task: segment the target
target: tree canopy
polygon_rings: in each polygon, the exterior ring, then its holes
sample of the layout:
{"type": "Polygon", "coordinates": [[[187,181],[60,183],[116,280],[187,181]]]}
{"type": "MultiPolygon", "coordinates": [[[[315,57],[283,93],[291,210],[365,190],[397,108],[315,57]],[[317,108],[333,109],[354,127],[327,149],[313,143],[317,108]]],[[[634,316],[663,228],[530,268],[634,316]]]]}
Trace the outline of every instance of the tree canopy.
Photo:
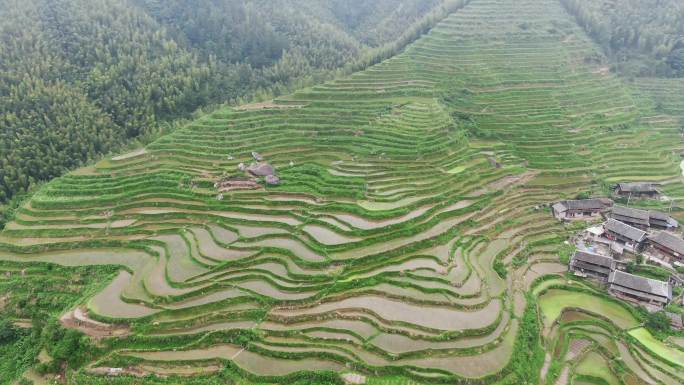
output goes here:
{"type": "Polygon", "coordinates": [[[202,106],[237,101],[252,94],[269,95],[282,93],[292,84],[306,80],[312,82],[329,77],[335,70],[360,58],[364,52],[396,40],[411,25],[443,0],[380,0],[371,2],[358,0],[197,0],[192,2],[174,0],[0,0],[0,205],[39,181],[48,180],[107,153],[119,150],[133,138],[154,138],[165,122],[187,116],[202,106]]]}
{"type": "Polygon", "coordinates": [[[603,48],[616,63],[621,72],[631,75],[684,76],[684,3],[678,0],[561,0],[565,7],[603,48]]]}

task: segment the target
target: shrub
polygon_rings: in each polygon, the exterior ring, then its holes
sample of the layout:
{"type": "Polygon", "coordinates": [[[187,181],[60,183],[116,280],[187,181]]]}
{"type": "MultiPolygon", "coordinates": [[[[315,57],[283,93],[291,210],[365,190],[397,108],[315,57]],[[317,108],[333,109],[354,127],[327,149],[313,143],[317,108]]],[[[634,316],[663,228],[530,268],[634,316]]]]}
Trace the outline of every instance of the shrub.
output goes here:
{"type": "Polygon", "coordinates": [[[16,329],[10,320],[6,319],[0,319],[0,344],[4,344],[13,342],[18,338],[18,334],[16,329]]]}
{"type": "Polygon", "coordinates": [[[590,193],[588,192],[581,192],[576,195],[575,199],[579,200],[586,199],[590,198],[590,193]]]}
{"type": "Polygon", "coordinates": [[[660,312],[651,313],[647,315],[645,324],[648,329],[652,331],[659,332],[666,332],[670,330],[670,321],[664,311],[658,311],[660,312]]]}
{"type": "Polygon", "coordinates": [[[72,367],[77,367],[83,364],[91,354],[92,347],[88,338],[76,330],[62,328],[56,320],[53,320],[47,324],[43,330],[43,340],[48,352],[54,359],[53,364],[50,368],[46,368],[46,371],[51,371],[57,364],[65,363],[72,367]]]}
{"type": "Polygon", "coordinates": [[[499,276],[504,280],[507,276],[507,272],[505,266],[503,262],[499,260],[495,260],[493,264],[493,268],[499,276]]]}
{"type": "Polygon", "coordinates": [[[645,257],[641,254],[637,254],[636,257],[636,264],[643,264],[644,258],[645,257]]]}
{"type": "Polygon", "coordinates": [[[568,264],[571,257],[575,250],[576,249],[574,245],[570,244],[564,244],[559,247],[558,252],[560,262],[564,264],[568,264]]]}

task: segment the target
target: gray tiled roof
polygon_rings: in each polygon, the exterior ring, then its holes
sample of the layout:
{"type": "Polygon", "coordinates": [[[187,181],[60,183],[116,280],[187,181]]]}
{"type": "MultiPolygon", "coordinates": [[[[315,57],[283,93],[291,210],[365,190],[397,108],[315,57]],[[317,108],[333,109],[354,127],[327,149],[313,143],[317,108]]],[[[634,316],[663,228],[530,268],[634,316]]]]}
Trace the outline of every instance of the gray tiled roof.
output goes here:
{"type": "Polygon", "coordinates": [[[580,200],[570,200],[559,202],[569,209],[574,210],[601,210],[606,208],[612,205],[612,201],[607,199],[584,199],[580,200]]]}
{"type": "Polygon", "coordinates": [[[573,255],[572,258],[573,261],[579,261],[610,268],[615,266],[615,262],[612,258],[608,256],[604,256],[584,251],[577,250],[573,255]]]}
{"type": "Polygon", "coordinates": [[[555,213],[556,212],[561,213],[567,211],[568,208],[567,207],[564,203],[565,202],[558,202],[554,204],[553,203],[552,207],[555,213]]]}
{"type": "Polygon", "coordinates": [[[660,281],[639,276],[616,270],[609,275],[608,283],[611,285],[610,289],[617,289],[624,288],[635,294],[635,292],[642,293],[648,295],[666,298],[671,301],[672,295],[672,287],[668,282],[660,281]]]}
{"type": "Polygon", "coordinates": [[[651,183],[618,183],[618,187],[621,191],[630,192],[642,193],[647,192],[657,192],[655,185],[651,183]]]}
{"type": "Polygon", "coordinates": [[[671,218],[670,217],[668,214],[658,211],[651,210],[650,212],[649,210],[649,217],[652,219],[657,219],[666,221],[671,218]]]}
{"type": "Polygon", "coordinates": [[[267,163],[262,163],[258,164],[252,165],[247,168],[247,171],[256,176],[262,176],[275,175],[276,173],[274,167],[267,163]]]}
{"type": "Polygon", "coordinates": [[[669,249],[681,255],[684,255],[684,239],[666,232],[661,231],[648,238],[652,243],[656,243],[669,249]]]}
{"type": "Polygon", "coordinates": [[[611,215],[633,218],[639,220],[644,221],[648,223],[650,217],[649,212],[650,211],[620,206],[615,205],[611,210],[611,215]]]}
{"type": "Polygon", "coordinates": [[[679,227],[678,221],[666,213],[651,210],[649,211],[650,217],[650,221],[651,225],[658,225],[662,227],[675,227],[673,228],[679,227]]]}
{"type": "Polygon", "coordinates": [[[604,224],[604,228],[608,231],[618,234],[624,237],[637,242],[642,242],[646,236],[646,232],[611,218],[604,224]]]}
{"type": "Polygon", "coordinates": [[[622,206],[616,206],[612,207],[610,213],[608,216],[622,222],[630,223],[647,226],[657,225],[661,227],[678,227],[678,222],[669,215],[662,212],[650,210],[644,210],[622,206]]]}

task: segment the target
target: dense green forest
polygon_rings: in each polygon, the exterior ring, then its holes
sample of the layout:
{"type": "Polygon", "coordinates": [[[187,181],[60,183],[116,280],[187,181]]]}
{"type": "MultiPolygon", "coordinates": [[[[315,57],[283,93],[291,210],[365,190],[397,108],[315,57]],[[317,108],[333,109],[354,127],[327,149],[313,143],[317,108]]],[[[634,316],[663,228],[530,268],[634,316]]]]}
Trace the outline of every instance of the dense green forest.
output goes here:
{"type": "Polygon", "coordinates": [[[566,8],[602,47],[615,64],[615,68],[620,72],[632,76],[684,76],[684,2],[677,0],[560,0],[566,8]]]}
{"type": "Polygon", "coordinates": [[[191,2],[176,0],[0,0],[0,205],[38,182],[50,179],[107,153],[119,150],[133,139],[147,141],[177,119],[186,117],[201,106],[240,102],[254,95],[262,99],[283,93],[292,87],[321,81],[331,77],[342,68],[367,59],[368,55],[400,39],[413,24],[430,16],[430,11],[449,0],[382,0],[369,2],[360,0],[198,0],[191,2]]]}

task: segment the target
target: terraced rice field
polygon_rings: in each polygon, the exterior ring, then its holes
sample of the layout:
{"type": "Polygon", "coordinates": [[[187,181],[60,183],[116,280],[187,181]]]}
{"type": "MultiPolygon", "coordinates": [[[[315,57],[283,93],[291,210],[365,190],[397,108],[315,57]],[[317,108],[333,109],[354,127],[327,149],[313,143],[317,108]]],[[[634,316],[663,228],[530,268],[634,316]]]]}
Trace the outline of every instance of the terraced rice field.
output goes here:
{"type": "MultiPolygon", "coordinates": [[[[145,150],[104,160],[87,172],[76,172],[48,183],[26,204],[0,237],[0,259],[53,262],[68,265],[121,265],[118,277],[86,303],[91,316],[101,321],[131,323],[132,335],[106,341],[106,353],[79,375],[125,362],[152,374],[179,373],[188,365],[228,364],[250,379],[269,380],[303,371],[355,371],[370,376],[370,384],[435,382],[516,383],[540,381],[540,357],[524,358],[543,347],[524,333],[557,333],[543,338],[544,348],[553,355],[553,341],[573,341],[572,322],[551,326],[567,309],[544,307],[550,291],[539,290],[542,318],[535,315],[534,296],[526,296],[536,278],[565,271],[555,252],[569,234],[541,205],[582,192],[601,192],[605,182],[624,180],[668,181],[673,196],[683,189],[676,151],[681,145],[675,119],[644,104],[632,89],[591,59],[602,56],[556,0],[472,0],[397,56],[350,76],[276,99],[274,108],[218,110],[150,144],[145,150]],[[243,176],[237,165],[251,162],[251,151],[257,151],[277,169],[283,183],[254,190],[234,190],[220,194],[213,185],[224,176],[243,176]],[[496,262],[505,265],[505,277],[492,269],[496,262]]],[[[590,350],[599,357],[623,356],[626,375],[638,378],[681,379],[682,369],[626,337],[613,344],[614,351],[590,350]]],[[[599,346],[613,331],[633,328],[632,321],[610,320],[594,326],[578,326],[576,334],[599,346]]],[[[565,372],[565,377],[611,369],[582,366],[585,351],[576,354],[581,370],[565,372]]],[[[571,292],[572,307],[596,308],[571,292]]],[[[630,313],[614,304],[619,315],[630,313]]]]}
{"type": "Polygon", "coordinates": [[[544,315],[553,314],[554,322],[545,324],[543,335],[548,351],[546,370],[547,378],[555,379],[555,384],[578,383],[597,383],[597,378],[610,384],[654,384],[658,383],[671,384],[681,383],[684,373],[684,358],[680,349],[673,345],[658,340],[649,332],[637,323],[635,315],[630,314],[629,307],[606,296],[586,288],[580,291],[573,287],[556,284],[552,289],[542,290],[539,296],[539,305],[544,315]],[[557,370],[549,374],[551,365],[557,370]]]}

